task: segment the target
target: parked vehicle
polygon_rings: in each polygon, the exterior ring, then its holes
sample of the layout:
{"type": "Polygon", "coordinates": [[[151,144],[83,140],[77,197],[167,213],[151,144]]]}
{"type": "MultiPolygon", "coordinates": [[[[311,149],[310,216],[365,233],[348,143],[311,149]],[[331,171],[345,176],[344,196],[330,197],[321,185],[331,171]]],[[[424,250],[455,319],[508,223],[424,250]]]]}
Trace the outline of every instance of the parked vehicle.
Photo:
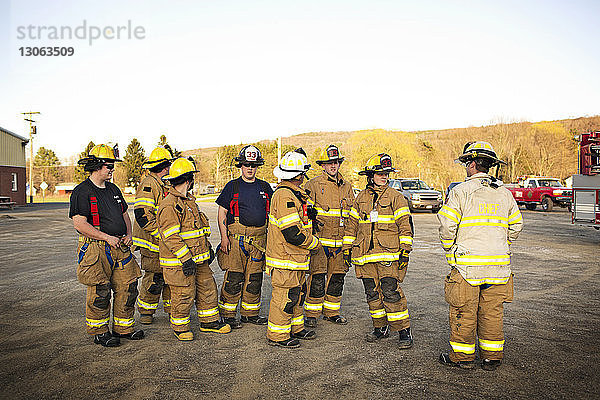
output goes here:
{"type": "Polygon", "coordinates": [[[580,135],[576,137],[579,141],[579,174],[573,176],[573,194],[572,223],[591,226],[600,229],[600,131],[596,131],[580,135]]]}
{"type": "Polygon", "coordinates": [[[509,184],[505,185],[512,193],[515,199],[519,205],[523,205],[529,210],[535,210],[539,204],[544,211],[552,211],[554,206],[567,207],[571,207],[572,190],[564,186],[559,179],[550,177],[530,176],[520,176],[516,184],[509,184]]]}
{"type": "Polygon", "coordinates": [[[443,206],[442,193],[436,190],[431,189],[425,182],[417,178],[402,178],[400,179],[390,179],[388,183],[389,186],[401,192],[408,201],[409,209],[412,211],[419,209],[424,210],[431,210],[434,214],[443,206]]]}

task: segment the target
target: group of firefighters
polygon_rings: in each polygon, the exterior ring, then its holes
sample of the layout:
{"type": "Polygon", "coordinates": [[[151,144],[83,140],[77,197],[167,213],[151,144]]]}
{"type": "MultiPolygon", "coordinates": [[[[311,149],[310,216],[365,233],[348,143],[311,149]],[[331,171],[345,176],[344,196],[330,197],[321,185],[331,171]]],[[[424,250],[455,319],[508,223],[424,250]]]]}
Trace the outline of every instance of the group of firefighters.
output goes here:
{"type": "MultiPolygon", "coordinates": [[[[339,326],[349,323],[340,311],[345,275],[353,265],[363,284],[373,329],[365,338],[373,343],[397,331],[400,350],[413,347],[407,300],[400,286],[407,271],[413,240],[413,223],[406,199],[386,183],[393,169],[391,157],[383,152],[370,158],[359,174],[366,176],[367,186],[355,197],[350,182],[338,171],[344,159],[335,145],[328,146],[316,161],[324,173],[303,183],[311,167],[302,148],[286,153],[272,173],[281,181],[274,191],[268,183],[256,177],[257,169],[265,162],[258,147],[246,145],[234,160],[241,176],[227,183],[216,200],[220,243],[214,251],[208,239],[211,232],[208,217],[200,211],[193,195],[195,164],[187,158],[173,158],[169,150],[157,146],[142,167],[148,170],[137,188],[132,225],[126,202],[117,186],[110,182],[118,156],[115,149],[104,144],[93,147],[88,156],[78,161],[91,175],[72,192],[69,215],[79,235],[77,279],[87,287],[85,315],[87,330],[97,344],[107,347],[119,346],[121,338],[142,340],[145,332],[134,329],[134,313],[137,306],[140,324],[151,324],[161,298],[175,336],[182,341],[193,340],[189,314],[195,302],[201,332],[227,333],[246,324],[267,325],[267,343],[286,348],[300,347],[300,341],[314,339],[319,318],[339,326]],[[260,315],[263,273],[270,274],[272,287],[268,318],[260,315]],[[219,292],[210,266],[215,258],[225,275],[219,292]],[[132,252],[140,249],[141,269],[132,252]]],[[[451,269],[445,281],[445,299],[449,303],[450,351],[439,356],[440,363],[467,369],[475,368],[477,341],[482,369],[495,370],[503,358],[503,303],[512,301],[513,289],[509,246],[522,229],[522,216],[510,192],[488,171],[501,162],[489,142],[468,142],[458,160],[466,169],[467,180],[453,188],[438,215],[440,239],[451,269]]]]}

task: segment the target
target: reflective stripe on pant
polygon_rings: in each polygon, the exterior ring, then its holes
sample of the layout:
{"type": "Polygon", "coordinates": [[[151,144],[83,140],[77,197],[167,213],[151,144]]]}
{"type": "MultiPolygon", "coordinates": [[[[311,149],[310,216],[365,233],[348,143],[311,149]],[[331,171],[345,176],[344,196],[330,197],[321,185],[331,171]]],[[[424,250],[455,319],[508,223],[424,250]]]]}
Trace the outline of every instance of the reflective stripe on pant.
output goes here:
{"type": "Polygon", "coordinates": [[[392,331],[398,331],[410,327],[409,313],[407,307],[407,300],[399,284],[403,281],[406,273],[406,268],[399,270],[399,263],[396,261],[389,263],[367,263],[361,266],[355,266],[356,272],[358,278],[362,279],[368,305],[374,327],[378,328],[389,325],[392,331]]]}
{"type": "Polygon", "coordinates": [[[274,268],[271,271],[271,281],[273,286],[270,304],[267,331],[267,338],[276,341],[281,341],[290,338],[291,332],[301,332],[304,328],[303,305],[306,292],[306,272],[274,268]]]}
{"type": "Polygon", "coordinates": [[[453,269],[445,281],[445,297],[449,305],[450,343],[451,347],[450,358],[454,361],[470,361],[475,359],[476,339],[479,338],[480,359],[502,360],[503,356],[504,339],[503,330],[503,302],[512,302],[513,290],[513,279],[512,274],[507,284],[477,286],[473,286],[466,282],[457,270],[453,269]]]}
{"type": "Polygon", "coordinates": [[[345,275],[347,271],[343,259],[343,253],[336,248],[330,248],[330,252],[331,258],[326,256],[323,247],[319,247],[318,251],[311,255],[309,274],[307,280],[307,295],[304,307],[306,317],[318,317],[322,314],[329,317],[340,315],[341,301],[345,275]]]}
{"type": "Polygon", "coordinates": [[[163,272],[159,262],[159,256],[157,252],[153,252],[147,249],[140,248],[141,260],[141,265],[144,273],[139,290],[139,295],[136,303],[139,314],[153,315],[158,308],[160,298],[162,292],[163,304],[164,313],[170,313],[170,288],[164,281],[163,272]]]}
{"type": "Polygon", "coordinates": [[[225,273],[223,282],[220,292],[220,302],[219,304],[221,315],[227,318],[235,317],[240,300],[241,298],[241,307],[240,314],[244,316],[258,316],[261,304],[260,304],[263,275],[265,264],[264,254],[255,247],[247,243],[243,243],[244,249],[241,249],[239,241],[230,236],[231,248],[228,254],[220,253],[220,263],[225,264],[227,269],[225,273]]]}
{"type": "Polygon", "coordinates": [[[212,272],[207,262],[198,265],[195,275],[185,276],[181,266],[177,267],[169,267],[163,268],[164,279],[169,286],[171,291],[171,313],[170,320],[173,330],[179,332],[190,330],[189,326],[190,320],[190,313],[192,306],[195,301],[199,321],[204,323],[217,321],[219,318],[217,296],[217,287],[212,272]]]}
{"type": "Polygon", "coordinates": [[[78,248],[78,256],[79,264],[77,270],[77,276],[79,281],[87,286],[86,301],[86,328],[88,333],[92,335],[106,333],[109,329],[112,296],[113,326],[113,331],[122,334],[134,332],[134,321],[135,303],[137,296],[137,280],[141,275],[139,265],[129,250],[113,249],[104,242],[98,241],[92,241],[87,243],[80,242],[78,248]]]}

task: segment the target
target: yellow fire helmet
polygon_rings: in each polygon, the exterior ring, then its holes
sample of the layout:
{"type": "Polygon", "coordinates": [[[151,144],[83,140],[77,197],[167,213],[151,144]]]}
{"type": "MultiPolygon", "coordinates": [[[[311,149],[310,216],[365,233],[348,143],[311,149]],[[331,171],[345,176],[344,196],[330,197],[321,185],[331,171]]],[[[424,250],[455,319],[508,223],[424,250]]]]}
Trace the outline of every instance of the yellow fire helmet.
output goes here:
{"type": "Polygon", "coordinates": [[[169,169],[169,174],[161,179],[168,180],[174,179],[183,175],[187,173],[192,173],[199,172],[195,168],[194,164],[186,158],[180,157],[175,160],[172,164],[169,169]]]}
{"type": "Polygon", "coordinates": [[[151,153],[147,161],[142,164],[143,168],[152,168],[166,161],[170,162],[174,159],[171,154],[168,150],[163,147],[156,147],[151,153]]]}
{"type": "Polygon", "coordinates": [[[322,165],[329,162],[336,161],[340,161],[340,165],[344,160],[344,157],[342,157],[339,151],[338,147],[332,144],[322,151],[319,157],[316,161],[317,165],[322,165]]]}
{"type": "Polygon", "coordinates": [[[373,174],[377,172],[387,173],[396,171],[392,166],[392,159],[388,154],[384,153],[380,153],[380,154],[373,156],[368,160],[364,169],[358,172],[359,175],[366,175],[373,174]]]}
{"type": "Polygon", "coordinates": [[[123,160],[118,159],[119,154],[117,145],[111,147],[105,144],[99,144],[92,148],[87,156],[79,160],[78,164],[82,165],[87,163],[88,161],[92,161],[96,160],[104,162],[119,162],[123,160]]]}
{"type": "Polygon", "coordinates": [[[456,161],[463,164],[469,161],[473,160],[477,158],[485,158],[489,159],[493,161],[493,165],[500,163],[505,164],[507,163],[499,159],[491,144],[487,142],[483,141],[477,141],[475,142],[468,142],[464,147],[462,156],[461,154],[456,161]]]}

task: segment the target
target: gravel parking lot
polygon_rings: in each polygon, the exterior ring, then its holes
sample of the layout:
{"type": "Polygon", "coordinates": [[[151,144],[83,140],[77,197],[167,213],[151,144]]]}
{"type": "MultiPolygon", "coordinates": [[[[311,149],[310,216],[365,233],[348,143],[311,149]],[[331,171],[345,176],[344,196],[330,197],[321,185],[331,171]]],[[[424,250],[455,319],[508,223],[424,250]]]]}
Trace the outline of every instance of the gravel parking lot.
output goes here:
{"type": "MultiPolygon", "coordinates": [[[[202,334],[197,331],[197,318],[193,318],[196,340],[187,343],[177,342],[169,326],[166,313],[158,312],[155,324],[143,328],[148,336],[141,342],[124,341],[120,347],[108,349],[94,344],[84,329],[85,287],[76,281],[76,232],[67,216],[68,204],[38,204],[0,213],[0,397],[13,399],[118,398],[155,399],[314,399],[327,398],[378,399],[399,398],[430,399],[599,398],[600,326],[600,232],[591,228],[571,225],[570,214],[563,209],[549,213],[522,210],[526,228],[512,247],[515,278],[515,301],[505,307],[505,362],[496,372],[457,370],[437,363],[439,353],[448,349],[447,305],[443,297],[443,279],[448,270],[437,236],[437,217],[429,213],[415,213],[415,246],[403,288],[407,296],[415,340],[412,350],[397,350],[395,337],[371,345],[363,339],[371,325],[362,286],[351,271],[346,280],[342,309],[350,324],[340,327],[321,320],[317,329],[318,338],[295,350],[267,346],[264,327],[248,325],[227,335],[202,334]]],[[[213,245],[217,245],[216,209],[212,203],[199,203],[211,219],[213,245]]],[[[267,276],[263,286],[263,315],[267,313],[271,285],[267,276]]],[[[213,268],[219,285],[223,276],[215,262],[213,268]]]]}

